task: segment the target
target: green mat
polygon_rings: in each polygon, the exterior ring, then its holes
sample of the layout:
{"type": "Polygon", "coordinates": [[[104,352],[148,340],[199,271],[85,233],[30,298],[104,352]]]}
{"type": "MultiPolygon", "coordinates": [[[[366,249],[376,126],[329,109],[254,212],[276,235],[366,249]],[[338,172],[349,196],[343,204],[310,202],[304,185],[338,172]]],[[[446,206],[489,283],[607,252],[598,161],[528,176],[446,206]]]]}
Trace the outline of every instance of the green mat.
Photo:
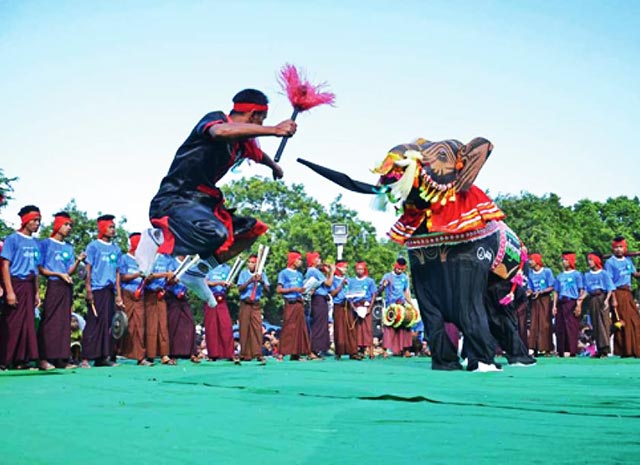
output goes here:
{"type": "Polygon", "coordinates": [[[501,373],[433,372],[428,359],[394,359],[366,361],[269,362],[265,367],[251,362],[238,367],[226,361],[196,365],[183,361],[177,366],[138,367],[127,363],[119,367],[47,372],[0,372],[0,465],[184,464],[430,464],[574,464],[584,462],[599,464],[638,463],[640,448],[640,361],[629,359],[542,359],[535,368],[507,368],[501,373]]]}

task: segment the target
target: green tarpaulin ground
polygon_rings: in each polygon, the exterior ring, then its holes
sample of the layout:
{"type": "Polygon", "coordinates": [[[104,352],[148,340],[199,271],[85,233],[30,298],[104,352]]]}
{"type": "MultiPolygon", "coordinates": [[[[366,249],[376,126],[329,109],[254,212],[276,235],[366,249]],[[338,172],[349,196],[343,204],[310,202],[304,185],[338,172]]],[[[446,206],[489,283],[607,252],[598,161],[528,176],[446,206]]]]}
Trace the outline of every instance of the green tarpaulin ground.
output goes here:
{"type": "Polygon", "coordinates": [[[177,366],[138,367],[127,363],[119,367],[47,372],[0,372],[0,464],[115,465],[170,464],[361,464],[571,464],[586,463],[595,464],[640,463],[640,360],[612,358],[604,360],[578,359],[541,359],[535,368],[507,368],[501,373],[433,372],[428,359],[394,359],[367,361],[269,362],[266,367],[250,362],[237,367],[226,361],[196,365],[183,361],[177,366]]]}

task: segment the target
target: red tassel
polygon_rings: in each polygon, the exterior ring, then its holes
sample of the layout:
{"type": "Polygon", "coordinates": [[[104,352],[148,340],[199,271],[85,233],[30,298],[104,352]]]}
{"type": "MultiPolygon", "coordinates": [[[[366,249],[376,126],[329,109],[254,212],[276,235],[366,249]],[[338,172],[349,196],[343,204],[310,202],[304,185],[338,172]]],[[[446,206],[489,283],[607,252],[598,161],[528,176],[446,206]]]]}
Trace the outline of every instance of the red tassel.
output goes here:
{"type": "Polygon", "coordinates": [[[299,111],[305,111],[322,104],[326,104],[333,105],[335,101],[335,93],[320,91],[328,84],[324,83],[317,85],[313,85],[308,82],[304,76],[301,77],[295,66],[286,63],[280,71],[280,82],[282,89],[286,92],[289,99],[294,108],[299,111]]]}

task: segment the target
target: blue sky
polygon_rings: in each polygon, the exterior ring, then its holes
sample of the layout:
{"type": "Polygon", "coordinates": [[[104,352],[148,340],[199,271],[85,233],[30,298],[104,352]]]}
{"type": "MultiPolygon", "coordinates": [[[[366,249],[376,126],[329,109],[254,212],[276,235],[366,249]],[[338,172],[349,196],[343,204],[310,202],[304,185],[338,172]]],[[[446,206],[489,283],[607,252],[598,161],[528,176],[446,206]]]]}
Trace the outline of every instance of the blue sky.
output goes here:
{"type": "MultiPolygon", "coordinates": [[[[341,192],[347,205],[375,224],[381,234],[391,225],[395,216],[369,210],[369,198],[340,191],[294,161],[299,156],[338,169],[364,181],[376,182],[368,169],[379,162],[390,147],[421,137],[436,140],[455,138],[465,142],[478,135],[491,140],[496,148],[476,183],[492,193],[557,193],[567,205],[583,198],[602,200],[612,196],[638,194],[640,167],[634,139],[640,125],[640,2],[630,1],[388,1],[295,2],[291,1],[0,1],[0,165],[8,176],[18,176],[13,201],[2,212],[3,220],[16,224],[19,206],[29,203],[39,204],[47,220],[72,198],[92,216],[99,211],[127,216],[129,230],[147,227],[147,207],[175,152],[200,117],[210,110],[229,110],[231,97],[243,87],[260,88],[271,97],[268,125],[289,117],[292,109],[276,83],[277,70],[287,61],[305,69],[312,81],[327,81],[337,97],[336,108],[321,107],[299,117],[299,131],[287,146],[282,162],[286,182],[303,182],[308,193],[327,204],[341,192]]],[[[244,166],[241,175],[269,174],[262,166],[244,166]]],[[[261,139],[264,151],[275,152],[278,139],[261,139]]]]}

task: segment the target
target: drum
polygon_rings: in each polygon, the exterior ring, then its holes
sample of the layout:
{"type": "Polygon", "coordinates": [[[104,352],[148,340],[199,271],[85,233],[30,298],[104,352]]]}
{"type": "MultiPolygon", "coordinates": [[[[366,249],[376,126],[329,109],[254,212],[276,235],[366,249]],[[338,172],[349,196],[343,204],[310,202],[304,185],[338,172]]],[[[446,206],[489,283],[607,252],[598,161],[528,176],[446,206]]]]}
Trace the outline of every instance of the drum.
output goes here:
{"type": "Polygon", "coordinates": [[[382,322],[386,326],[397,328],[401,326],[404,319],[405,307],[401,304],[391,304],[384,309],[382,322]]]}
{"type": "Polygon", "coordinates": [[[403,304],[392,304],[385,308],[382,321],[385,326],[396,328],[411,328],[421,319],[419,310],[409,303],[403,304]]]}
{"type": "Polygon", "coordinates": [[[408,328],[412,327],[421,320],[420,313],[418,309],[411,305],[410,303],[405,304],[404,317],[402,326],[408,328]]]}
{"type": "Polygon", "coordinates": [[[114,339],[118,340],[122,338],[126,334],[128,326],[128,319],[126,314],[123,311],[119,310],[115,312],[112,322],[111,332],[114,339]]]}

